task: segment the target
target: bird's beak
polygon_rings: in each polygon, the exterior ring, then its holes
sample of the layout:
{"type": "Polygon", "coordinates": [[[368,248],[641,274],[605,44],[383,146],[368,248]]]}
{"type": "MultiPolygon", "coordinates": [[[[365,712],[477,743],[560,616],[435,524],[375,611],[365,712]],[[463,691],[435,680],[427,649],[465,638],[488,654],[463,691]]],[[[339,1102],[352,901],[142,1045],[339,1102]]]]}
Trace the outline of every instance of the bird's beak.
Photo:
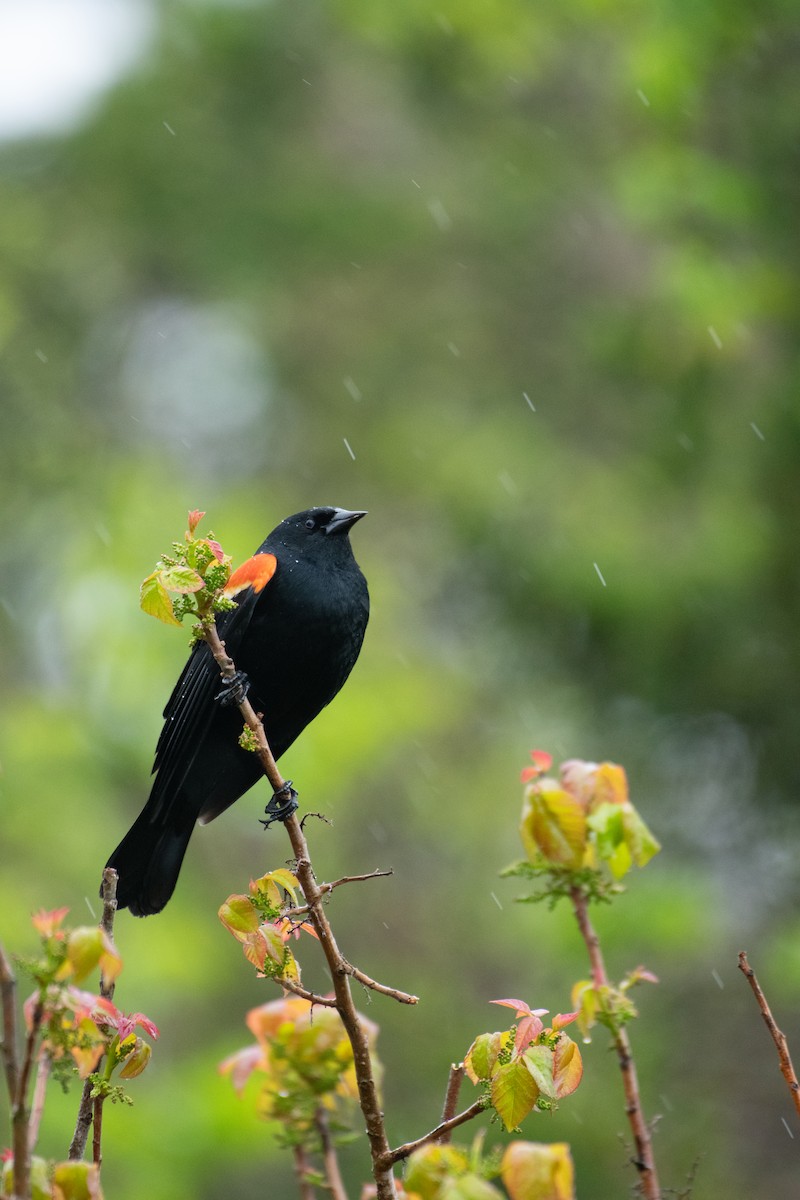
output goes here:
{"type": "Polygon", "coordinates": [[[367,515],[366,511],[351,511],[343,509],[334,509],[334,515],[331,519],[323,528],[327,535],[336,534],[347,533],[354,524],[363,517],[367,515]]]}

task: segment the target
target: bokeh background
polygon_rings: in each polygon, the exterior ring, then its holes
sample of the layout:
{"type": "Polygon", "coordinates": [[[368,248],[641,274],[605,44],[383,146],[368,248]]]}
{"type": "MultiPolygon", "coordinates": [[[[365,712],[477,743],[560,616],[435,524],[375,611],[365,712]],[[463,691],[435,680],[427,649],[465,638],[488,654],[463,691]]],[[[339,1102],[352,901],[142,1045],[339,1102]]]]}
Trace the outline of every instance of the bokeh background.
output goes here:
{"type": "MultiPolygon", "coordinates": [[[[799,1053],[798,708],[800,697],[798,260],[800,31],[789,0],[657,0],[322,2],[160,0],[5,0],[0,7],[0,255],[2,578],[2,940],[17,953],[33,950],[30,911],[64,904],[87,920],[103,862],[144,802],[162,708],[186,652],[185,637],[139,614],[138,584],[196,506],[239,561],[283,515],[317,502],[370,509],[352,539],[372,589],[373,615],[362,657],[343,694],[284,759],[306,805],[332,819],[310,830],[321,877],[394,867],[392,879],[337,891],[330,911],[346,953],[372,975],[423,997],[418,1010],[360,997],[380,1029],[390,1138],[399,1143],[436,1123],[448,1068],[478,1032],[500,1023],[487,1001],[508,994],[562,1012],[585,965],[569,914],[514,904],[520,885],[497,874],[518,855],[519,774],[531,747],[625,764],[635,801],[665,850],[598,921],[614,976],[643,961],[662,981],[639,996],[642,1018],[632,1030],[647,1112],[661,1114],[655,1143],[663,1184],[680,1189],[695,1169],[693,1199],[795,1197],[800,1176],[796,1119],[735,952],[745,947],[799,1053]]],[[[253,975],[215,916],[223,897],[288,857],[280,831],[261,834],[256,792],[193,839],[177,896],[160,917],[116,928],[126,965],[118,1002],[151,1015],[163,1032],[151,1069],[131,1085],[136,1107],[106,1115],[104,1185],[115,1200],[293,1196],[289,1159],[215,1071],[217,1062],[247,1040],[244,1012],[276,992],[253,975]]],[[[527,1120],[526,1137],[572,1143],[580,1197],[624,1197],[632,1184],[618,1071],[601,1032],[586,1049],[585,1082],[555,1116],[527,1120]]],[[[41,1148],[64,1157],[78,1100],[51,1100],[41,1148]]],[[[362,1141],[344,1153],[351,1186],[369,1174],[362,1141]]],[[[307,981],[325,983],[306,948],[307,981]]]]}

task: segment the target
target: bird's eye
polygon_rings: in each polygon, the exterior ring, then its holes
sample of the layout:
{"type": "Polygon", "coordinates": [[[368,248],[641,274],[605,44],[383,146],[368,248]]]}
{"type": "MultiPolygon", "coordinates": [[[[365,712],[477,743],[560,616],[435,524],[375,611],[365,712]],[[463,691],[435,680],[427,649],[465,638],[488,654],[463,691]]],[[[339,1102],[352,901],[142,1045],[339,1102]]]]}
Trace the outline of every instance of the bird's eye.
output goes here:
{"type": "Polygon", "coordinates": [[[305,521],[305,525],[306,529],[311,530],[315,529],[315,523],[314,519],[310,518],[305,521]]]}

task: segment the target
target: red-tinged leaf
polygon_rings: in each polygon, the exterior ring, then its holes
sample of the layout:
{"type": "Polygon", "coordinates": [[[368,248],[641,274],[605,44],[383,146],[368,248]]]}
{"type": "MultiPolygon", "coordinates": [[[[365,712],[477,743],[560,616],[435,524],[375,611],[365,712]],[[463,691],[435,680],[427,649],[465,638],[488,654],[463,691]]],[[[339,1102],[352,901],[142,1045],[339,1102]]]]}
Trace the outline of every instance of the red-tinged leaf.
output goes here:
{"type": "Polygon", "coordinates": [[[140,607],[146,613],[167,624],[179,626],[180,622],[175,616],[172,601],[168,593],[158,578],[158,573],[154,572],[143,581],[140,591],[140,607]]]}
{"type": "Polygon", "coordinates": [[[74,1161],[56,1164],[53,1174],[52,1200],[104,1200],[100,1182],[100,1168],[98,1164],[74,1161]]]}
{"type": "Polygon", "coordinates": [[[583,1065],[581,1053],[576,1043],[566,1035],[562,1034],[555,1046],[553,1053],[553,1079],[556,1095],[559,1099],[569,1095],[574,1092],[581,1080],[583,1072],[583,1065]]]}
{"type": "Polygon", "coordinates": [[[201,590],[204,586],[204,581],[198,572],[187,566],[175,565],[159,570],[158,575],[159,581],[167,591],[183,594],[191,593],[201,590]]]}
{"type": "Polygon", "coordinates": [[[583,807],[575,797],[547,780],[528,788],[525,798],[520,833],[524,848],[531,861],[536,861],[539,856],[559,865],[577,867],[581,865],[586,845],[586,819],[583,807]]]}
{"type": "Polygon", "coordinates": [[[188,512],[188,526],[189,534],[193,535],[202,518],[206,515],[204,511],[196,509],[188,512]]]}
{"type": "Polygon", "coordinates": [[[530,1071],[526,1066],[524,1060],[518,1060],[498,1067],[494,1072],[491,1079],[491,1101],[508,1131],[515,1129],[533,1107],[539,1094],[539,1089],[530,1071]]]}
{"type": "Polygon", "coordinates": [[[252,586],[256,592],[261,592],[274,574],[278,562],[273,554],[257,554],[244,562],[229,578],[224,590],[224,595],[229,598],[248,587],[252,586]]]}
{"type": "Polygon", "coordinates": [[[520,1000],[508,998],[489,1001],[491,1003],[508,1007],[513,1009],[517,1017],[524,1017],[540,1016],[546,1014],[549,1010],[543,1009],[531,1010],[529,1006],[526,1002],[520,1000]]]}
{"type": "Polygon", "coordinates": [[[259,1044],[252,1046],[247,1046],[242,1050],[238,1050],[220,1063],[217,1069],[220,1075],[230,1075],[230,1081],[237,1092],[241,1092],[247,1081],[254,1071],[265,1066],[263,1050],[259,1044]]]}
{"type": "Polygon", "coordinates": [[[565,1143],[539,1144],[514,1140],[506,1149],[501,1164],[501,1178],[511,1200],[574,1200],[574,1171],[569,1145],[565,1143]]]}
{"type": "Polygon", "coordinates": [[[225,562],[225,553],[220,543],[213,539],[204,539],[206,544],[212,552],[219,563],[225,562]]]}
{"type": "Polygon", "coordinates": [[[551,754],[545,751],[535,749],[530,752],[530,756],[535,766],[540,774],[546,773],[551,767],[553,762],[553,758],[551,754]]]}
{"type": "Polygon", "coordinates": [[[243,895],[230,895],[218,911],[219,918],[223,924],[236,939],[244,942],[248,936],[258,929],[261,918],[250,897],[243,895]]]}
{"type": "Polygon", "coordinates": [[[636,984],[642,982],[648,982],[654,984],[658,984],[661,980],[651,971],[643,966],[639,966],[630,972],[627,978],[630,985],[636,984]]]}
{"type": "Polygon", "coordinates": [[[247,960],[259,970],[262,971],[269,955],[269,948],[266,937],[261,929],[258,929],[241,938],[243,952],[247,960]]]}
{"type": "Polygon", "coordinates": [[[552,1021],[552,1030],[559,1031],[577,1019],[579,1015],[578,1010],[564,1014],[556,1014],[552,1021]]]}
{"type": "Polygon", "coordinates": [[[218,1067],[220,1074],[231,1076],[231,1081],[235,1090],[240,1093],[254,1070],[265,1066],[264,1054],[261,1046],[257,1044],[243,1049],[226,1058],[218,1067]]]}
{"type": "Polygon", "coordinates": [[[597,763],[576,759],[571,759],[562,763],[559,770],[559,776],[563,787],[580,801],[586,810],[592,799],[595,789],[595,779],[598,768],[597,763]]]}
{"type": "Polygon", "coordinates": [[[279,967],[284,968],[284,963],[288,961],[284,941],[279,930],[275,925],[267,923],[262,925],[254,932],[242,939],[243,952],[248,960],[260,970],[264,970],[268,957],[279,967]]]}
{"type": "Polygon", "coordinates": [[[518,1054],[533,1042],[543,1030],[544,1026],[540,1018],[534,1014],[519,1021],[515,1038],[515,1052],[518,1054]]]}
{"type": "Polygon", "coordinates": [[[46,910],[42,909],[32,915],[31,920],[35,930],[43,937],[58,936],[62,922],[70,910],[67,906],[52,910],[46,910]]]}

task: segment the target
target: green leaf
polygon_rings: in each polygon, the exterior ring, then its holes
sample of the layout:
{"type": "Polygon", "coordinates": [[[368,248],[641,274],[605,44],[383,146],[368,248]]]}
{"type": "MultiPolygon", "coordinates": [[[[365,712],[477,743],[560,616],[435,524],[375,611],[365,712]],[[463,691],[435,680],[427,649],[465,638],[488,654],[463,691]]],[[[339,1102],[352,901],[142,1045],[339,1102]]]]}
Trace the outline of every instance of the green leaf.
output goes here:
{"type": "Polygon", "coordinates": [[[156,571],[143,581],[140,591],[140,607],[147,614],[155,617],[165,623],[180,626],[180,621],[175,617],[172,600],[168,593],[160,581],[156,571]]]}
{"type": "Polygon", "coordinates": [[[174,565],[158,571],[158,577],[163,587],[169,591],[180,593],[189,593],[198,591],[204,587],[204,581],[198,572],[187,566],[174,565]]]}
{"type": "Polygon", "coordinates": [[[502,1193],[485,1179],[473,1173],[469,1173],[456,1178],[445,1180],[440,1190],[437,1194],[437,1200],[503,1200],[502,1193]]]}
{"type": "Polygon", "coordinates": [[[651,832],[633,805],[626,805],[623,810],[623,823],[626,842],[637,866],[644,867],[661,848],[660,844],[651,832]]]}
{"type": "Polygon", "coordinates": [[[661,847],[630,802],[620,804],[607,802],[600,805],[590,816],[587,823],[593,833],[598,856],[607,864],[615,878],[622,878],[635,862],[640,867],[645,865],[661,847]]]}
{"type": "Polygon", "coordinates": [[[492,1074],[500,1052],[513,1046],[513,1035],[508,1031],[481,1034],[475,1040],[467,1053],[464,1060],[466,1073],[473,1083],[488,1080],[492,1074]]]}
{"type": "Polygon", "coordinates": [[[492,1076],[491,1087],[491,1101],[508,1131],[515,1129],[533,1107],[539,1094],[539,1089],[530,1071],[522,1060],[518,1060],[499,1067],[492,1076]]]}
{"type": "Polygon", "coordinates": [[[556,1099],[557,1097],[554,1081],[554,1056],[553,1051],[548,1045],[541,1044],[528,1047],[523,1056],[523,1061],[535,1082],[538,1092],[550,1099],[556,1099]]]}

